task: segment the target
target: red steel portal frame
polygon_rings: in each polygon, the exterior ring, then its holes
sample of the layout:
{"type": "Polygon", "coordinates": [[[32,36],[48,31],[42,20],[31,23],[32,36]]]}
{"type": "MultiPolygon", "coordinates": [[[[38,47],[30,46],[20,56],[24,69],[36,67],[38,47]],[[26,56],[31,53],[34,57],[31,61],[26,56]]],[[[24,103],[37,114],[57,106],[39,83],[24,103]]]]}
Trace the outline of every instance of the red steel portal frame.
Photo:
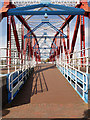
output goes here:
{"type": "MultiPolygon", "coordinates": [[[[37,61],[41,61],[40,56],[39,44],[38,44],[36,35],[33,33],[30,27],[26,21],[23,17],[18,15],[19,16],[16,16],[18,19],[22,24],[22,43],[21,48],[20,50],[20,46],[17,32],[15,20],[14,16],[9,16],[7,15],[7,11],[12,8],[15,8],[15,4],[14,6],[10,1],[11,0],[7,0],[7,2],[4,1],[4,4],[0,11],[0,21],[5,17],[7,17],[7,48],[9,48],[10,49],[8,53],[8,49],[7,52],[7,56],[11,57],[11,24],[12,24],[13,32],[15,39],[17,50],[19,52],[23,51],[22,52],[21,59],[22,57],[23,59],[22,55],[24,54],[24,59],[25,58],[27,46],[28,44],[28,57],[29,61],[31,56],[33,60],[33,55],[35,56],[35,60],[37,61]],[[24,27],[26,27],[27,31],[27,32],[31,32],[31,35],[28,37],[33,36],[32,38],[34,38],[31,40],[30,38],[26,38],[25,43],[25,47],[24,44],[24,27]],[[37,42],[36,48],[38,49],[39,56],[37,53],[35,48],[35,52],[33,49],[32,42],[33,40],[34,42],[34,46],[37,42]],[[8,47],[8,43],[9,41],[9,45],[8,47]],[[34,51],[34,55],[33,53],[34,51]]],[[[50,55],[50,61],[55,61],[55,57],[56,55],[58,59],[60,55],[60,51],[61,49],[61,53],[65,52],[65,54],[67,57],[68,60],[68,54],[70,54],[70,57],[71,59],[73,54],[76,41],[79,27],[80,25],[80,41],[81,57],[81,66],[83,62],[84,64],[85,62],[85,50],[82,53],[82,49],[85,49],[85,25],[84,17],[88,17],[90,20],[90,7],[88,6],[88,2],[83,1],[81,2],[75,7],[77,8],[81,8],[85,10],[85,14],[83,15],[77,15],[74,31],[74,32],[73,36],[72,41],[70,46],[70,35],[69,37],[70,32],[69,28],[70,24],[69,24],[71,20],[76,16],[74,15],[69,15],[65,20],[65,21],[60,28],[60,29],[63,33],[63,31],[66,26],[67,32],[67,43],[65,42],[65,38],[61,38],[62,35],[60,33],[60,41],[61,42],[57,43],[57,34],[58,36],[59,32],[56,33],[53,40],[53,43],[51,44],[51,48],[52,48],[50,52],[50,54],[52,53],[52,49],[54,52],[54,54],[53,55],[50,55]],[[54,49],[55,47],[55,45],[53,44],[54,43],[58,46],[57,49],[54,49]],[[63,50],[64,47],[64,52],[63,50]]],[[[9,60],[9,64],[11,64],[11,58],[9,60]]],[[[18,56],[20,56],[19,53],[18,56]]],[[[22,62],[23,62],[23,60],[22,58],[22,62]]]]}

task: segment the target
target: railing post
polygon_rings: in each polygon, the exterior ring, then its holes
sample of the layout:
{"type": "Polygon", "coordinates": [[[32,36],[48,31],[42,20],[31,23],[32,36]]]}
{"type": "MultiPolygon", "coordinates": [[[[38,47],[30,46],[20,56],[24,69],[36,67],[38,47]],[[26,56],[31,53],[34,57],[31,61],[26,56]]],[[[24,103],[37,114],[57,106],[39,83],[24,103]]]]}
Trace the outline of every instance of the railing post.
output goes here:
{"type": "MultiPolygon", "coordinates": [[[[9,62],[9,54],[8,55],[8,75],[10,73],[10,69],[9,62]]],[[[9,53],[9,49],[8,48],[8,53],[9,53]]]]}
{"type": "Polygon", "coordinates": [[[67,66],[68,68],[67,63],[68,65],[67,60],[67,55],[66,58],[66,70],[67,80],[68,78],[68,69],[67,66]]]}
{"type": "Polygon", "coordinates": [[[21,66],[22,62],[22,53],[20,51],[20,69],[22,69],[22,64],[21,66]]]}
{"type": "Polygon", "coordinates": [[[69,55],[69,66],[70,78],[70,85],[71,83],[71,66],[70,68],[71,64],[71,60],[70,56],[72,53],[69,55]]]}
{"type": "Polygon", "coordinates": [[[87,57],[86,61],[87,59],[86,64],[87,62],[86,67],[86,72],[88,75],[88,66],[89,62],[88,59],[88,55],[87,57]]]}
{"type": "MultiPolygon", "coordinates": [[[[19,70],[18,72],[18,91],[19,89],[19,70]]],[[[20,72],[20,74],[21,74],[21,73],[20,72]]]]}
{"type": "Polygon", "coordinates": [[[83,101],[85,99],[84,96],[84,73],[83,76],[83,101]]]}
{"type": "Polygon", "coordinates": [[[77,69],[75,69],[75,89],[77,92],[77,69]]]}
{"type": "Polygon", "coordinates": [[[25,63],[24,54],[23,56],[23,71],[24,69],[24,61],[25,63]]]}
{"type": "Polygon", "coordinates": [[[64,63],[63,61],[64,65],[64,77],[65,75],[65,65],[66,59],[64,55],[64,63]]]}
{"type": "Polygon", "coordinates": [[[13,75],[11,75],[11,92],[12,90],[11,95],[11,100],[13,100],[13,81],[12,83],[13,79],[13,75]]]}
{"type": "Polygon", "coordinates": [[[78,67],[79,72],[80,71],[81,63],[81,58],[79,58],[78,67]]]}
{"type": "Polygon", "coordinates": [[[16,67],[17,61],[17,57],[16,59],[17,55],[15,50],[15,72],[17,68],[16,69],[17,65],[16,67]]]}
{"type": "Polygon", "coordinates": [[[74,57],[75,53],[73,53],[73,69],[74,67],[74,63],[75,55],[74,57]]]}

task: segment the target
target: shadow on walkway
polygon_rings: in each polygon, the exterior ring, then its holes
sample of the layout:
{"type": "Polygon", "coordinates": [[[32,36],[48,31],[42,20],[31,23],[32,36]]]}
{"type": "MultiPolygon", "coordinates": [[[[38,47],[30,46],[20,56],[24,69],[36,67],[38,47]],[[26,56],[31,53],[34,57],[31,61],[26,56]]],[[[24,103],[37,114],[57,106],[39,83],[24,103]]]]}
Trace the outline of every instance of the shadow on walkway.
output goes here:
{"type": "Polygon", "coordinates": [[[15,119],[15,117],[20,118],[39,118],[37,119],[44,117],[53,118],[49,120],[55,120],[55,118],[64,118],[68,117],[72,119],[71,117],[76,118],[87,118],[87,117],[90,112],[90,110],[87,110],[87,106],[84,102],[78,95],[70,85],[68,82],[56,67],[53,65],[44,66],[41,64],[34,68],[34,72],[33,73],[29,78],[13,101],[10,104],[6,105],[3,111],[3,118],[11,118],[11,116],[15,119]],[[48,82],[48,86],[47,84],[48,82]],[[48,87],[49,85],[49,89],[48,87]],[[20,107],[17,107],[18,106],[20,107]]]}
{"type": "Polygon", "coordinates": [[[89,109],[85,111],[84,112],[84,118],[89,118],[90,120],[90,109],[89,109]]]}
{"type": "MultiPolygon", "coordinates": [[[[36,73],[44,71],[50,69],[54,69],[55,67],[55,65],[51,65],[48,67],[46,67],[46,65],[45,68],[37,70],[36,73]]],[[[43,67],[45,66],[43,66],[41,66],[42,68],[43,67]]],[[[40,66],[37,66],[39,67],[40,67],[40,66]]]]}
{"type": "Polygon", "coordinates": [[[38,94],[39,93],[48,91],[48,87],[44,76],[43,72],[40,71],[44,71],[44,70],[52,68],[52,66],[45,69],[41,69],[41,66],[37,66],[39,67],[33,68],[35,69],[31,76],[30,76],[26,82],[21,89],[12,102],[6,105],[3,109],[14,107],[19,106],[25,104],[31,103],[31,98],[34,94],[38,94]],[[39,86],[38,88],[38,84],[39,82],[39,86]]]}
{"type": "MultiPolygon", "coordinates": [[[[35,81],[34,86],[33,84],[32,96],[35,94],[42,92],[48,91],[48,89],[45,79],[43,72],[41,72],[42,70],[41,71],[41,66],[38,66],[38,70],[36,72],[35,70],[35,74],[34,72],[36,78],[35,81]],[[39,83],[39,84],[38,85],[38,83],[39,83]]],[[[34,82],[34,81],[33,80],[33,82],[34,82]]]]}

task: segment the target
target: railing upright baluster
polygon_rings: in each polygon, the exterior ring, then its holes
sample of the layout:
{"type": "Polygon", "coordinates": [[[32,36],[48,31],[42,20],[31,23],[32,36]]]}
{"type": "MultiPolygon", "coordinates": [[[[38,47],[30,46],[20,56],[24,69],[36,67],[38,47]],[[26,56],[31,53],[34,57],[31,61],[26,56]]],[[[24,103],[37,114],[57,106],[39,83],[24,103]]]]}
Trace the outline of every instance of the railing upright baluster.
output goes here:
{"type": "MultiPolygon", "coordinates": [[[[10,73],[10,69],[9,62],[9,54],[8,55],[8,75],[10,73]]],[[[8,52],[9,53],[9,49],[8,52]]]]}
{"type": "Polygon", "coordinates": [[[21,59],[22,55],[20,51],[20,69],[22,69],[22,64],[21,66],[22,61],[22,57],[21,59]]]}
{"type": "Polygon", "coordinates": [[[85,99],[84,96],[84,74],[83,77],[83,101],[85,99]]]}
{"type": "Polygon", "coordinates": [[[75,89],[77,92],[77,69],[75,69],[75,89]]]}
{"type": "Polygon", "coordinates": [[[16,69],[17,65],[16,67],[17,61],[17,57],[16,59],[17,55],[15,51],[15,72],[17,68],[16,69]]]}

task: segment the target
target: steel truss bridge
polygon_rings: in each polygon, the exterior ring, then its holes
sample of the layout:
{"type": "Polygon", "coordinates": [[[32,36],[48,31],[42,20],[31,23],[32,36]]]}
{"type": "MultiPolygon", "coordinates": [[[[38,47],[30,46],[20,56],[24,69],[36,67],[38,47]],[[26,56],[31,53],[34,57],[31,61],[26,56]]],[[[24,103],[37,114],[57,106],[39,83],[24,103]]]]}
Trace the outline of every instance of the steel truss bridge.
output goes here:
{"type": "Polygon", "coordinates": [[[7,71],[8,76],[7,79],[8,98],[8,102],[12,101],[31,72],[32,68],[37,66],[37,64],[45,63],[46,58],[48,61],[47,63],[51,63],[56,65],[56,66],[67,80],[77,92],[81,98],[82,98],[85,103],[88,103],[88,99],[89,79],[89,74],[90,60],[89,56],[90,48],[86,46],[86,19],[90,20],[90,9],[89,4],[88,2],[83,0],[79,1],[54,1],[47,0],[35,1],[14,1],[7,0],[7,2],[4,1],[3,7],[0,10],[0,21],[1,23],[5,17],[7,20],[7,47],[5,48],[0,48],[0,51],[6,53],[6,56],[1,56],[0,58],[6,60],[6,63],[4,65],[0,65],[2,68],[2,72],[5,68],[7,71]],[[17,31],[17,23],[22,26],[17,31]],[[13,35],[14,42],[13,43],[12,37],[12,33],[13,35]],[[71,25],[72,21],[74,22],[73,26],[71,25]],[[77,43],[78,41],[78,46],[76,47],[77,43]],[[15,44],[15,47],[12,46],[15,44]],[[21,36],[21,38],[18,37],[21,36]],[[18,31],[21,30],[20,32],[18,31]]]}

